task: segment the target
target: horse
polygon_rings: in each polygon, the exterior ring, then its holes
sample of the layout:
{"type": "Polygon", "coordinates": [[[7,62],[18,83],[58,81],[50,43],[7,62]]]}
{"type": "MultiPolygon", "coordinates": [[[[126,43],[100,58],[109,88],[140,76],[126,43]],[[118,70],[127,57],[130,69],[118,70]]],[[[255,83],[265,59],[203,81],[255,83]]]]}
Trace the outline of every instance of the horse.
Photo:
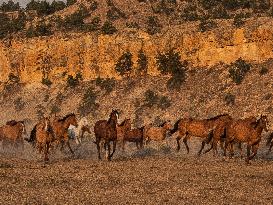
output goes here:
{"type": "Polygon", "coordinates": [[[174,129],[171,130],[171,134],[176,133],[174,132],[179,131],[177,138],[176,136],[177,146],[177,151],[179,151],[181,147],[180,146],[180,141],[183,137],[183,141],[187,150],[187,153],[189,153],[189,147],[187,143],[187,141],[191,135],[192,136],[198,137],[203,139],[201,147],[198,153],[200,156],[205,145],[210,143],[213,137],[213,132],[215,128],[219,122],[226,121],[223,119],[229,118],[231,117],[227,114],[223,114],[207,119],[197,119],[195,120],[191,118],[187,118],[181,119],[176,122],[174,126],[174,129]]]}
{"type": "Polygon", "coordinates": [[[97,145],[98,159],[101,160],[100,147],[101,142],[103,139],[104,143],[104,147],[106,152],[106,157],[109,162],[113,156],[114,153],[116,148],[117,138],[117,123],[119,114],[117,110],[112,110],[112,111],[108,120],[100,120],[95,123],[94,130],[96,140],[95,143],[97,145]],[[113,142],[113,151],[110,155],[110,142],[113,142]],[[108,148],[108,152],[107,150],[108,148]]]}
{"type": "Polygon", "coordinates": [[[131,120],[129,119],[125,119],[122,123],[118,125],[118,123],[116,128],[117,130],[117,140],[118,142],[122,142],[123,144],[123,140],[125,136],[125,133],[130,130],[131,130],[131,120]]]}
{"type": "Polygon", "coordinates": [[[73,125],[77,127],[78,125],[77,121],[76,116],[74,113],[70,113],[61,119],[55,118],[51,124],[56,137],[57,143],[60,144],[61,142],[61,150],[63,149],[63,145],[66,144],[71,152],[74,156],[74,152],[71,147],[69,141],[68,129],[70,125],[73,125]]]}
{"type": "Polygon", "coordinates": [[[7,122],[6,123],[6,124],[0,127],[0,141],[2,141],[2,143],[3,149],[4,149],[6,145],[10,144],[14,146],[15,147],[19,147],[17,146],[21,145],[23,150],[24,146],[24,140],[23,135],[26,135],[26,131],[24,122],[22,121],[18,121],[12,120],[7,122]]]}
{"type": "Polygon", "coordinates": [[[37,147],[40,154],[41,154],[42,151],[44,151],[44,162],[50,161],[49,160],[49,156],[48,158],[50,148],[56,140],[57,140],[51,124],[49,119],[47,118],[43,118],[41,121],[36,124],[32,130],[29,138],[25,138],[26,141],[32,144],[33,147],[37,147]]]}
{"type": "MultiPolygon", "coordinates": [[[[249,123],[249,121],[244,121],[240,120],[234,121],[231,123],[229,125],[226,129],[226,139],[225,152],[226,154],[226,149],[228,145],[233,143],[235,142],[246,143],[247,145],[247,152],[246,163],[249,164],[249,161],[255,157],[257,153],[260,141],[261,141],[261,134],[263,130],[268,131],[267,127],[268,121],[267,117],[263,115],[261,115],[259,119],[254,122],[249,123]],[[252,154],[250,153],[251,151],[252,149],[252,154]]],[[[235,155],[234,154],[232,148],[231,156],[235,155]]]]}
{"type": "MultiPolygon", "coordinates": [[[[217,155],[218,153],[218,151],[217,146],[219,142],[220,144],[220,146],[223,151],[224,151],[224,141],[225,139],[223,138],[224,136],[225,129],[232,120],[232,118],[230,115],[226,114],[222,115],[214,122],[215,127],[212,133],[213,137],[210,148],[204,151],[204,153],[206,153],[213,149],[213,155],[217,155]]],[[[202,150],[201,151],[202,153],[202,150]]]]}
{"type": "Polygon", "coordinates": [[[140,128],[137,128],[126,131],[124,136],[122,140],[122,148],[124,151],[125,147],[125,143],[128,142],[135,142],[136,144],[137,149],[139,149],[143,148],[144,134],[143,135],[144,131],[144,126],[140,128]]]}
{"type": "Polygon", "coordinates": [[[86,132],[90,134],[91,134],[90,127],[89,129],[88,121],[86,117],[84,117],[78,122],[78,126],[76,128],[76,126],[71,124],[68,129],[68,132],[70,139],[75,139],[76,144],[81,144],[82,142],[83,137],[86,132]]]}
{"type": "Polygon", "coordinates": [[[165,140],[165,139],[167,135],[167,131],[171,130],[172,126],[169,121],[165,122],[160,126],[158,127],[153,127],[150,125],[145,126],[144,129],[144,140],[146,145],[151,141],[161,141],[165,140]]]}

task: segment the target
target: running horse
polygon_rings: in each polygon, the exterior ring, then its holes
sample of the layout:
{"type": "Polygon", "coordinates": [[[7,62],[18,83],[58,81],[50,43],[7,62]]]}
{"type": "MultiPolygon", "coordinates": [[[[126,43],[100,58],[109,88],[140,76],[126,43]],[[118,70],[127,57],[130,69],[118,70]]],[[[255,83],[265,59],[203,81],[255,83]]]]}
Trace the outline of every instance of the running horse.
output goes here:
{"type": "Polygon", "coordinates": [[[16,147],[17,147],[20,145],[21,145],[23,149],[23,145],[24,147],[23,140],[23,135],[26,135],[26,131],[24,122],[23,121],[19,121],[11,120],[6,123],[6,125],[1,126],[0,129],[0,141],[2,141],[2,145],[4,149],[6,145],[10,144],[16,147]]]}
{"type": "Polygon", "coordinates": [[[203,139],[202,141],[202,145],[197,155],[201,155],[203,149],[205,145],[205,144],[209,144],[213,138],[213,132],[215,128],[216,128],[218,123],[222,122],[225,118],[229,119],[231,117],[227,114],[223,114],[207,119],[198,119],[186,118],[178,120],[175,124],[173,130],[171,130],[171,134],[176,133],[174,132],[179,131],[177,138],[176,136],[177,146],[177,151],[181,150],[180,149],[180,141],[182,138],[187,150],[187,153],[189,153],[189,147],[187,143],[188,139],[192,136],[197,137],[203,139]]]}
{"type": "MultiPolygon", "coordinates": [[[[226,140],[225,151],[229,144],[231,144],[235,142],[244,143],[248,144],[247,145],[247,152],[246,163],[249,164],[249,161],[255,157],[257,153],[261,139],[261,135],[263,130],[268,131],[267,127],[268,121],[267,116],[261,115],[259,119],[257,121],[249,123],[246,123],[241,120],[234,121],[227,127],[226,132],[226,140]],[[252,154],[251,152],[252,149],[252,154]]],[[[233,148],[232,151],[231,155],[233,155],[233,148]]]]}
{"type": "Polygon", "coordinates": [[[61,144],[61,150],[63,149],[63,145],[66,144],[68,147],[71,153],[74,155],[74,153],[71,147],[69,142],[69,138],[68,129],[70,125],[73,125],[77,127],[78,125],[76,117],[77,116],[73,113],[67,115],[61,119],[55,118],[52,123],[52,127],[58,144],[61,144]]]}
{"type": "Polygon", "coordinates": [[[119,114],[117,110],[112,110],[112,111],[108,120],[100,120],[95,123],[94,130],[95,135],[96,139],[95,143],[97,147],[98,157],[99,160],[101,160],[101,153],[100,146],[101,142],[104,142],[104,146],[106,153],[106,159],[110,161],[113,156],[114,153],[116,148],[117,138],[117,126],[118,116],[119,114]],[[110,142],[113,142],[113,151],[110,155],[110,142]]]}
{"type": "Polygon", "coordinates": [[[41,121],[36,124],[32,130],[29,138],[25,138],[26,141],[30,143],[31,143],[34,148],[37,147],[40,154],[44,151],[44,162],[50,161],[48,156],[50,147],[52,146],[56,139],[55,135],[53,131],[52,126],[49,119],[47,118],[43,118],[41,121]]]}

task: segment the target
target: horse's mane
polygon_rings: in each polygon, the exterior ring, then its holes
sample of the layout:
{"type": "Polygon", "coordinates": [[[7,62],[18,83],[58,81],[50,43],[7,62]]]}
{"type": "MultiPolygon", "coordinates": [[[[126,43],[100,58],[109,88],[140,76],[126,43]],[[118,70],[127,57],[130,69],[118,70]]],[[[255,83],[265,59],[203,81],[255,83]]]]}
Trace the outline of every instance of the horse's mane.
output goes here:
{"type": "Polygon", "coordinates": [[[75,116],[75,114],[73,113],[69,113],[71,114],[68,114],[64,117],[62,119],[58,119],[58,122],[64,122],[68,117],[75,116]]]}
{"type": "Polygon", "coordinates": [[[207,119],[207,120],[211,121],[209,120],[215,120],[221,118],[219,117],[228,116],[230,115],[226,113],[222,114],[221,114],[211,118],[207,119]]]}
{"type": "Polygon", "coordinates": [[[6,125],[14,126],[18,124],[19,123],[23,123],[24,125],[24,122],[22,121],[11,120],[7,122],[6,121],[6,125]]]}

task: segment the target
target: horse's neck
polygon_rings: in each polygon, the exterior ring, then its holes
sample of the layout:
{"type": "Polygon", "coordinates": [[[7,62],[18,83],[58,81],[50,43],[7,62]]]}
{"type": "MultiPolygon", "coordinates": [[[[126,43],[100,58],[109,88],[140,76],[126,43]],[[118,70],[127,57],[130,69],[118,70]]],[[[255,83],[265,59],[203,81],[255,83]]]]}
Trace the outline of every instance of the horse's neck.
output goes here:
{"type": "Polygon", "coordinates": [[[108,123],[111,127],[115,127],[116,128],[117,123],[117,119],[113,118],[115,119],[111,118],[110,118],[108,122],[108,123]]]}
{"type": "Polygon", "coordinates": [[[261,134],[263,130],[263,128],[260,121],[259,121],[256,127],[254,128],[257,134],[260,135],[261,135],[261,134]]]}

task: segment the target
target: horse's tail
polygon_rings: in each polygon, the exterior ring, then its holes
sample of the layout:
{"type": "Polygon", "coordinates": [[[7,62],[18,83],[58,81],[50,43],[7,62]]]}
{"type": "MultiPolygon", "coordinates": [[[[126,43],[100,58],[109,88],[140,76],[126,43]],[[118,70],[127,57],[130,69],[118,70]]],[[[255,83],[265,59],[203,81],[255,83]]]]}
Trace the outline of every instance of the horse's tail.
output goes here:
{"type": "Polygon", "coordinates": [[[170,133],[171,135],[175,133],[179,128],[179,124],[181,120],[180,118],[174,125],[174,128],[170,130],[170,133]]]}
{"type": "Polygon", "coordinates": [[[273,132],[272,132],[267,139],[266,146],[269,146],[271,144],[273,137],[273,132]]]}
{"type": "Polygon", "coordinates": [[[30,143],[33,143],[36,139],[36,137],[37,125],[35,125],[31,132],[30,137],[28,138],[24,138],[24,140],[30,143]]]}

